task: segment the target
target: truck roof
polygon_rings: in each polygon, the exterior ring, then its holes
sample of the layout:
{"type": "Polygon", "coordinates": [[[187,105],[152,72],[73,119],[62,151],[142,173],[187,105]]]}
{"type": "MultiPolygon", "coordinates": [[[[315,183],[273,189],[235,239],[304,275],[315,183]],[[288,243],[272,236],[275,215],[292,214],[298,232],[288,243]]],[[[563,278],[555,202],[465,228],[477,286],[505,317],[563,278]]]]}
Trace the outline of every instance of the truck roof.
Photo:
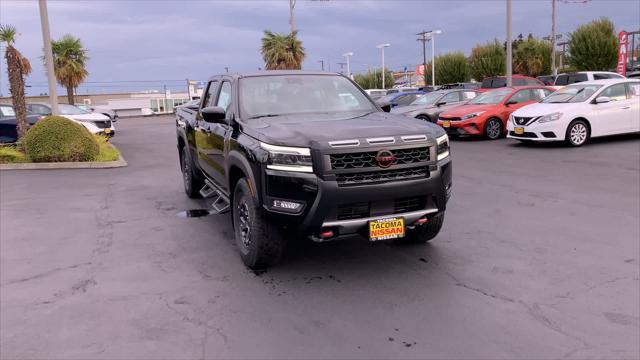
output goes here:
{"type": "Polygon", "coordinates": [[[344,75],[338,73],[332,72],[313,71],[293,70],[264,70],[260,71],[241,73],[225,73],[212,76],[207,80],[212,80],[221,76],[228,76],[237,79],[247,77],[259,77],[263,76],[286,75],[319,75],[340,76],[344,75]]]}

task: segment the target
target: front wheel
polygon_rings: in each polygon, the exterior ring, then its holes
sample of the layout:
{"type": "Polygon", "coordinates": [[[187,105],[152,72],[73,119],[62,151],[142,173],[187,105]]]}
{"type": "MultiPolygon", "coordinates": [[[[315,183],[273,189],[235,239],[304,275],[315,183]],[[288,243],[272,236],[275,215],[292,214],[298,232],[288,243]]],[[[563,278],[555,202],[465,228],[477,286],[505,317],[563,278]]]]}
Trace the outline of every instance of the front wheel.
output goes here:
{"type": "Polygon", "coordinates": [[[284,249],[285,243],[282,230],[273,224],[264,216],[264,212],[257,200],[252,194],[246,179],[242,178],[238,182],[235,188],[233,199],[233,213],[235,240],[242,260],[246,266],[252,269],[262,269],[277,264],[281,259],[284,249]]]}
{"type": "Polygon", "coordinates": [[[423,120],[429,122],[434,122],[426,115],[419,115],[415,117],[418,119],[423,120]]]}
{"type": "Polygon", "coordinates": [[[440,212],[435,215],[429,218],[427,223],[423,225],[417,227],[411,230],[407,230],[405,242],[414,243],[425,243],[430,241],[436,237],[440,231],[443,225],[444,221],[444,212],[440,212]]]}
{"type": "Polygon", "coordinates": [[[581,146],[586,143],[589,139],[590,135],[589,129],[587,125],[584,121],[580,120],[575,120],[568,126],[565,137],[567,143],[571,146],[577,147],[581,146]]]}
{"type": "Polygon", "coordinates": [[[501,137],[502,135],[503,124],[500,120],[495,118],[492,118],[487,120],[485,124],[485,137],[489,139],[490,140],[495,140],[501,137]]]}

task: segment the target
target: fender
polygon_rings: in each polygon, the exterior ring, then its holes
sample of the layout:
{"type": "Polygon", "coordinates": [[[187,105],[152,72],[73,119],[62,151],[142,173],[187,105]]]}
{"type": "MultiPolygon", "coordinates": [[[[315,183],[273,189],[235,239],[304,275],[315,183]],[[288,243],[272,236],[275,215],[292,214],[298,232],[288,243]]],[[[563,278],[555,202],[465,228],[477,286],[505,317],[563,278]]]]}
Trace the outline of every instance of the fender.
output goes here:
{"type": "MultiPolygon", "coordinates": [[[[246,156],[242,154],[239,150],[235,149],[229,151],[227,158],[226,172],[228,176],[231,174],[230,170],[232,166],[236,166],[244,172],[248,179],[249,183],[257,198],[261,201],[261,195],[260,188],[257,186],[256,175],[254,168],[248,161],[246,156]]],[[[227,180],[229,184],[230,198],[234,195],[231,192],[232,185],[230,179],[227,180]]]]}

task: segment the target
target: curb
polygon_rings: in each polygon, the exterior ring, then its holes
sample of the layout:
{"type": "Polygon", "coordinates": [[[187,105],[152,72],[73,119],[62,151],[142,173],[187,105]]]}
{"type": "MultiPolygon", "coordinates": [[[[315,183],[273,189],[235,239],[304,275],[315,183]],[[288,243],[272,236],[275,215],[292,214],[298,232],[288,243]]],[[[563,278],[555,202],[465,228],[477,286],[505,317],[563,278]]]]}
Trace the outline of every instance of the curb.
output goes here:
{"type": "Polygon", "coordinates": [[[27,163],[5,164],[0,164],[0,170],[35,170],[58,169],[101,169],[125,167],[129,165],[128,164],[121,155],[118,160],[106,162],[60,162],[38,163],[27,163]]]}

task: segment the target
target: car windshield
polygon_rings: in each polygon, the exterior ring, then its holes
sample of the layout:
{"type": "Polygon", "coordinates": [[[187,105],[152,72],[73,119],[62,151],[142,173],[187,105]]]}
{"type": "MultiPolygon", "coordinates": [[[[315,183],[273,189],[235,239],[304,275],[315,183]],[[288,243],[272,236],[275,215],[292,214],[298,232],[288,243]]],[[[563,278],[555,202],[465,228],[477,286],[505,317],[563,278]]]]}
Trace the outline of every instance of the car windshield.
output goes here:
{"type": "Polygon", "coordinates": [[[61,115],[78,115],[91,113],[88,111],[86,111],[79,108],[75,106],[66,104],[59,104],[59,111],[61,115]]]}
{"type": "Polygon", "coordinates": [[[440,93],[437,93],[433,92],[422,96],[418,98],[411,103],[411,105],[430,105],[435,104],[438,99],[444,94],[440,93]]]}
{"type": "Polygon", "coordinates": [[[0,108],[0,115],[7,117],[13,117],[17,116],[15,114],[14,108],[10,106],[3,106],[1,107],[0,108]]]}
{"type": "Polygon", "coordinates": [[[241,78],[239,88],[239,103],[243,117],[247,119],[270,116],[310,113],[368,112],[377,110],[374,105],[351,81],[341,76],[327,75],[299,75],[279,75],[261,76],[241,78]]]}
{"type": "Polygon", "coordinates": [[[563,88],[549,95],[542,100],[542,103],[574,103],[583,102],[589,99],[597,90],[603,86],[600,85],[571,85],[563,88]]]}
{"type": "Polygon", "coordinates": [[[469,102],[469,104],[498,104],[504,100],[507,95],[511,94],[512,90],[498,90],[494,91],[490,91],[478,96],[469,102]]]}

